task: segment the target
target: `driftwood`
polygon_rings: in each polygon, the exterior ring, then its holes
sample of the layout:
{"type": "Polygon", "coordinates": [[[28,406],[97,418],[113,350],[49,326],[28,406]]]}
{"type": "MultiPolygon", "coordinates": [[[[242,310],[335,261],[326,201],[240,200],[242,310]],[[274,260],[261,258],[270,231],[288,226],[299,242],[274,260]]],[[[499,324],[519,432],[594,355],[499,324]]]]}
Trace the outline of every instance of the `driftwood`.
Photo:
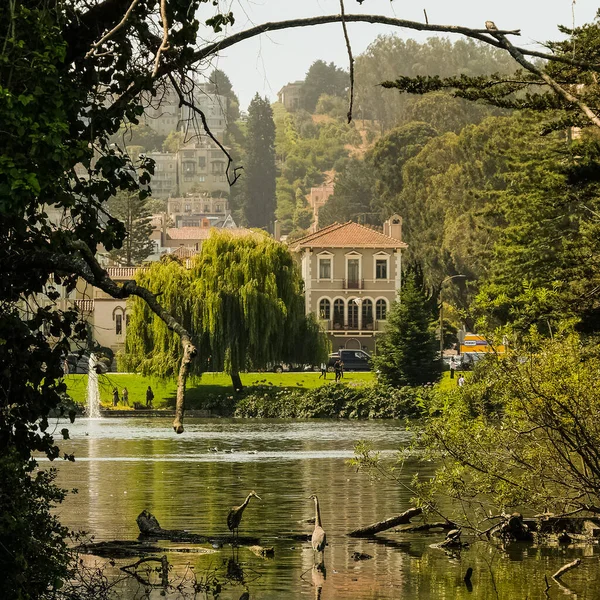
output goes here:
{"type": "Polygon", "coordinates": [[[408,524],[412,518],[422,514],[422,509],[412,507],[400,515],[370,525],[366,527],[357,529],[347,534],[349,537],[369,537],[381,532],[403,524],[408,524]]]}
{"type": "Polygon", "coordinates": [[[425,523],[405,528],[398,529],[397,531],[400,533],[410,533],[428,531],[432,529],[436,529],[451,530],[459,528],[455,523],[448,521],[445,522],[425,523]]]}
{"type": "Polygon", "coordinates": [[[88,543],[78,546],[78,551],[87,554],[91,554],[102,557],[111,558],[125,558],[138,556],[141,554],[154,554],[166,551],[164,548],[138,541],[130,541],[115,540],[111,541],[88,543]]]}
{"type": "Polygon", "coordinates": [[[351,554],[354,561],[361,561],[368,560],[373,558],[373,556],[366,553],[356,551],[351,554]]]}
{"type": "MultiPolygon", "coordinates": [[[[221,546],[230,543],[233,538],[230,536],[220,536],[212,537],[190,533],[184,530],[170,530],[162,529],[155,516],[145,509],[137,518],[137,523],[140,530],[140,537],[148,539],[161,540],[167,540],[182,543],[192,543],[199,544],[210,543],[217,546],[221,546]]],[[[251,537],[236,537],[236,544],[245,546],[258,544],[260,539],[251,537]]]]}
{"type": "Polygon", "coordinates": [[[581,564],[581,559],[577,559],[567,564],[560,568],[552,577],[554,579],[558,581],[565,573],[577,567],[581,564]]]}

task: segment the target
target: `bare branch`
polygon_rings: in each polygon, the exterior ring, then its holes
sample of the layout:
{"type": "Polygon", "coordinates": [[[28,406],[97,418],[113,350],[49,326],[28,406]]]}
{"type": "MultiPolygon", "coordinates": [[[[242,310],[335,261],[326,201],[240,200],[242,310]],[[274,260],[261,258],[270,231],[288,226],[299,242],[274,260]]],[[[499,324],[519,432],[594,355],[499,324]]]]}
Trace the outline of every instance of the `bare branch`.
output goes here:
{"type": "Polygon", "coordinates": [[[347,115],[348,123],[352,122],[354,93],[354,60],[351,47],[345,19],[344,0],[340,0],[340,5],[343,31],[347,49],[349,60],[350,92],[349,90],[350,97],[349,100],[349,107],[347,115]]]}
{"type": "Polygon", "coordinates": [[[163,36],[161,44],[156,52],[154,69],[152,75],[153,78],[158,71],[160,62],[160,57],[163,52],[169,50],[168,35],[168,22],[166,12],[166,0],[161,0],[160,11],[163,29],[163,36]]]}
{"type": "Polygon", "coordinates": [[[233,177],[230,177],[230,168],[233,163],[233,159],[230,154],[219,140],[214,135],[210,129],[205,115],[203,111],[197,107],[194,103],[187,100],[183,91],[170,72],[168,76],[179,98],[180,106],[186,106],[189,108],[200,117],[205,132],[209,137],[221,150],[227,158],[226,176],[230,186],[234,184],[238,179],[240,175],[237,173],[244,167],[237,167],[233,169],[233,177]]]}
{"type": "Polygon", "coordinates": [[[130,15],[137,4],[139,0],[133,0],[130,5],[122,19],[117,25],[103,36],[99,41],[94,43],[89,51],[86,53],[85,58],[88,58],[93,55],[98,48],[107,41],[119,30],[124,26],[130,15]]]}

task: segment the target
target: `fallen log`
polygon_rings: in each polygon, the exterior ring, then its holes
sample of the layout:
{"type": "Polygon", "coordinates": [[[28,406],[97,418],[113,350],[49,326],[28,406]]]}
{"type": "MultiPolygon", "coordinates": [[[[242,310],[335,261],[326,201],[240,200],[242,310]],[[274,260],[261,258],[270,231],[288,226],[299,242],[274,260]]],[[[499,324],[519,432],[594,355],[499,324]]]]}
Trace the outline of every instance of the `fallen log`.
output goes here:
{"type": "Polygon", "coordinates": [[[581,559],[577,559],[565,565],[558,570],[552,577],[554,579],[558,581],[565,573],[577,567],[581,564],[581,559]]]}
{"type": "Polygon", "coordinates": [[[448,521],[444,522],[426,523],[409,527],[403,528],[396,530],[400,533],[410,533],[428,531],[432,529],[441,529],[449,531],[450,530],[456,529],[459,527],[455,523],[448,521]]]}
{"type": "MultiPolygon", "coordinates": [[[[171,530],[163,529],[158,522],[155,516],[145,509],[136,519],[140,533],[141,539],[166,540],[182,543],[186,543],[203,544],[208,543],[218,547],[231,543],[232,539],[232,535],[220,536],[207,536],[190,533],[184,530],[171,530]]],[[[246,546],[259,544],[260,539],[252,537],[236,537],[236,544],[246,546]]]]}
{"type": "Polygon", "coordinates": [[[91,554],[105,558],[124,558],[135,557],[144,554],[154,554],[164,552],[165,549],[155,545],[150,545],[146,543],[138,541],[114,540],[113,541],[93,542],[82,544],[76,548],[80,553],[91,554]]]}
{"type": "Polygon", "coordinates": [[[274,557],[274,547],[266,547],[255,545],[251,545],[248,549],[256,555],[263,558],[270,558],[274,557]]]}
{"type": "Polygon", "coordinates": [[[350,537],[369,537],[386,530],[390,529],[399,525],[410,523],[411,519],[423,513],[421,508],[413,507],[399,515],[370,525],[366,527],[357,529],[347,534],[350,537]]]}

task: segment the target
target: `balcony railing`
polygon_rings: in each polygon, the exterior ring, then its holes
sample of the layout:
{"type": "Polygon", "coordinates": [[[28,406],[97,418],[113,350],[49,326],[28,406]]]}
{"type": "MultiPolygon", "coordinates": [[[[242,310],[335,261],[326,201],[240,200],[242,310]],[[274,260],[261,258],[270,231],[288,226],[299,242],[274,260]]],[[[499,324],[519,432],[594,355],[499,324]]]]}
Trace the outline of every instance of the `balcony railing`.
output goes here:
{"type": "Polygon", "coordinates": [[[378,331],[378,321],[374,320],[370,322],[358,324],[356,321],[344,323],[336,320],[325,320],[321,319],[320,322],[323,327],[328,331],[336,332],[355,331],[361,331],[365,332],[370,331],[378,331]]]}
{"type": "Polygon", "coordinates": [[[344,279],[342,281],[342,285],[343,289],[364,289],[364,279],[358,279],[354,280],[354,279],[350,280],[344,279]]]}
{"type": "Polygon", "coordinates": [[[91,313],[94,309],[94,299],[74,299],[74,303],[80,312],[86,312],[91,313]]]}

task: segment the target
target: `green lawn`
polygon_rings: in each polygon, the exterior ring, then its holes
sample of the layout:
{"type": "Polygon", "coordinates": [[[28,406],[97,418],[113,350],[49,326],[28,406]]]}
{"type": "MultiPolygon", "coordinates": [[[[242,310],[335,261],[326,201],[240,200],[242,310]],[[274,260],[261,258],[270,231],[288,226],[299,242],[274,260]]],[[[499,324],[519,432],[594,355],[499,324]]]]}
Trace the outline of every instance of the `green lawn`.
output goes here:
{"type": "MultiPolygon", "coordinates": [[[[154,407],[158,408],[173,405],[176,393],[176,384],[174,380],[164,381],[135,374],[110,373],[98,376],[102,404],[112,406],[112,389],[117,386],[121,398],[123,388],[127,387],[129,394],[129,403],[132,408],[134,402],[145,404],[145,395],[148,384],[152,387],[155,396],[154,407]]],[[[241,375],[242,383],[248,387],[266,385],[281,388],[314,388],[324,384],[323,379],[319,379],[319,373],[311,372],[302,373],[246,373],[241,375]]],[[[187,399],[191,406],[199,404],[200,398],[209,394],[218,395],[234,393],[230,377],[223,373],[209,373],[203,375],[201,379],[193,378],[188,380],[187,399]]],[[[65,378],[70,396],[78,403],[85,403],[87,383],[87,375],[70,375],[65,378]]],[[[374,373],[345,373],[343,382],[370,382],[374,380],[374,373]]],[[[327,383],[335,379],[333,373],[327,373],[327,383]]]]}
{"type": "MultiPolygon", "coordinates": [[[[442,377],[437,385],[438,389],[443,390],[448,390],[458,386],[458,382],[459,372],[455,372],[454,379],[450,379],[450,372],[445,370],[442,374],[442,377]]],[[[467,381],[470,377],[472,373],[468,371],[462,373],[467,381]]]]}

